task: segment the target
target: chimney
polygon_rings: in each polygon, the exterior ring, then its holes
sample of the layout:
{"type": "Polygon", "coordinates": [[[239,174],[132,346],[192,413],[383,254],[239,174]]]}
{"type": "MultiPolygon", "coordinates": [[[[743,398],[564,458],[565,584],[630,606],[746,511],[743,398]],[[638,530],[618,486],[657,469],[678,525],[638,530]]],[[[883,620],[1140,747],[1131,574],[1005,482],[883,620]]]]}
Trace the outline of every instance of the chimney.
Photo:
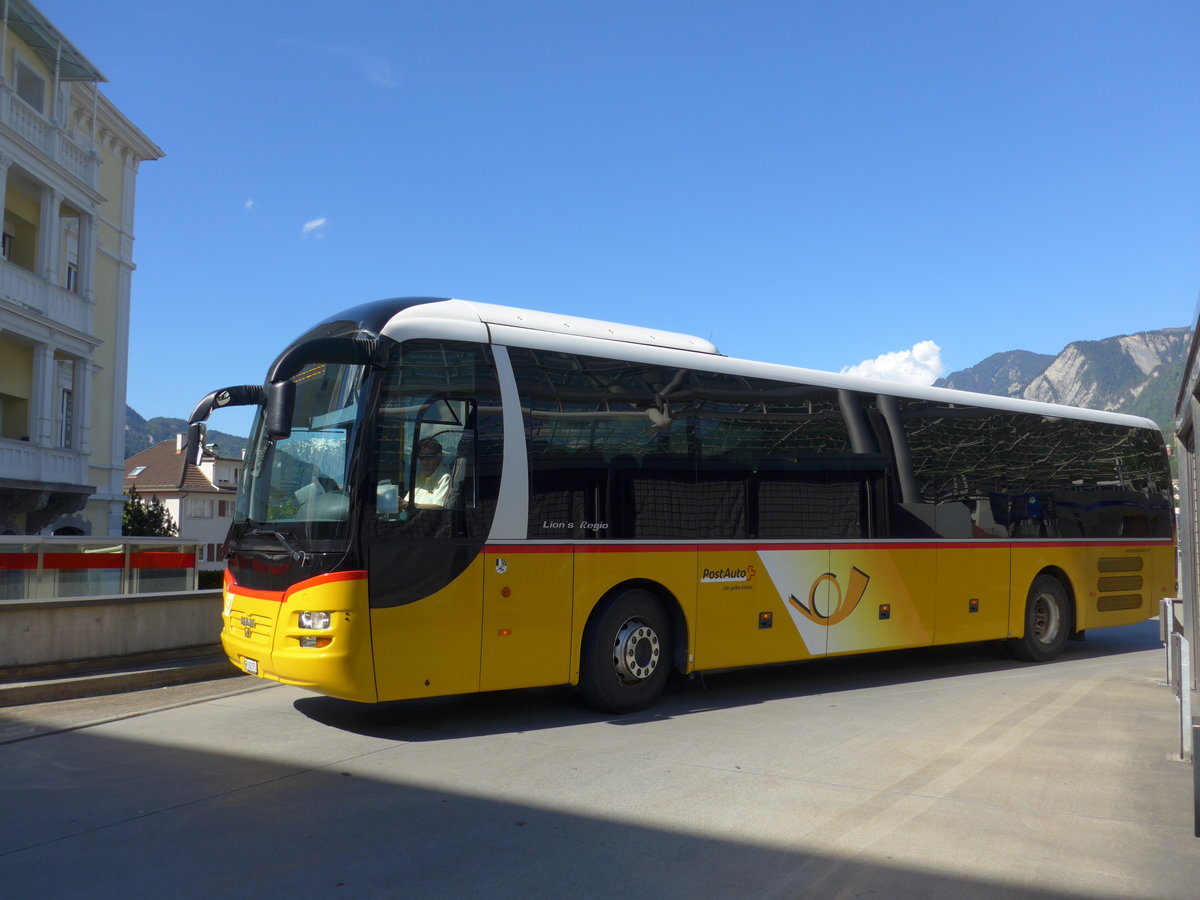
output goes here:
{"type": "Polygon", "coordinates": [[[186,444],[185,435],[176,433],[176,448],[175,450],[176,454],[182,453],[186,444]]]}

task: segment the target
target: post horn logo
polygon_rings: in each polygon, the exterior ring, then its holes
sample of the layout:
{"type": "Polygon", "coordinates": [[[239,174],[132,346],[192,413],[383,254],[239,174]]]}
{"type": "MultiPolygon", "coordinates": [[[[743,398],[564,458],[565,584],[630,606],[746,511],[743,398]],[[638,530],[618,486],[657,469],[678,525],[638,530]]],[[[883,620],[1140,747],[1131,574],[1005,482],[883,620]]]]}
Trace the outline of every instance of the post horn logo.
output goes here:
{"type": "Polygon", "coordinates": [[[854,611],[864,595],[871,577],[856,567],[852,567],[847,590],[844,594],[835,574],[827,572],[817,578],[810,587],[807,605],[792,594],[787,599],[793,607],[811,621],[822,626],[831,627],[847,619],[854,611]],[[836,600],[828,614],[822,613],[816,602],[816,593],[823,582],[829,582],[836,593],[836,600]]]}

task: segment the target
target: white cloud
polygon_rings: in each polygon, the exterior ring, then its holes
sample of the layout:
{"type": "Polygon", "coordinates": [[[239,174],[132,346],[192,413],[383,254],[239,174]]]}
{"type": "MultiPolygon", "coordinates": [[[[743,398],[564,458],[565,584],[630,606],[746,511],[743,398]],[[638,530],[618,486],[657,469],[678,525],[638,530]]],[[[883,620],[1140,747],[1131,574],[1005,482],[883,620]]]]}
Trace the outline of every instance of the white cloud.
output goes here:
{"type": "Polygon", "coordinates": [[[251,198],[244,201],[243,205],[243,209],[249,211],[253,209],[255,205],[255,201],[251,198]]]}
{"type": "Polygon", "coordinates": [[[930,385],[944,373],[940,347],[932,340],[918,342],[909,350],[886,353],[872,360],[867,360],[853,366],[844,367],[841,371],[846,374],[912,384],[930,385]]]}
{"type": "Polygon", "coordinates": [[[323,238],[327,221],[326,217],[319,217],[305,223],[302,227],[302,237],[307,238],[311,236],[317,238],[323,238]]]}
{"type": "Polygon", "coordinates": [[[274,43],[281,47],[298,50],[310,54],[315,53],[330,59],[347,62],[357,69],[369,85],[387,90],[393,90],[399,86],[400,80],[393,70],[391,60],[386,57],[377,55],[360,46],[341,42],[326,43],[314,42],[295,37],[278,39],[274,43]]]}
{"type": "Polygon", "coordinates": [[[361,57],[357,59],[360,69],[370,85],[389,90],[395,89],[399,83],[398,78],[394,75],[390,60],[374,57],[361,57]]]}

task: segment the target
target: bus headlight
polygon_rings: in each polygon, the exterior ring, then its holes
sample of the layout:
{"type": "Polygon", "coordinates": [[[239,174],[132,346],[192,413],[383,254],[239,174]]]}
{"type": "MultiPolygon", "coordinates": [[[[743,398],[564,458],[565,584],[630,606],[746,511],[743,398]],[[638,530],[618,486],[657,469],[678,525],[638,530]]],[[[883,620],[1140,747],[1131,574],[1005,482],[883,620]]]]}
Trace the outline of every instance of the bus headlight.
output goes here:
{"type": "Polygon", "coordinates": [[[328,612],[312,611],[302,611],[299,615],[299,627],[311,630],[328,630],[331,626],[331,614],[328,612]]]}

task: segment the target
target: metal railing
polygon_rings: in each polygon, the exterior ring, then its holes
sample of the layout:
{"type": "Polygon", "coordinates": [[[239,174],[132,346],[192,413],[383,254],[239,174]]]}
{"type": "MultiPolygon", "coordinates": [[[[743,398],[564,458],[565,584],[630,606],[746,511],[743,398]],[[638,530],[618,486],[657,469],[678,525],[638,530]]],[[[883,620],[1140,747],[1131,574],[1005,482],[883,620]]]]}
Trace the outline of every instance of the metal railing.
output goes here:
{"type": "Polygon", "coordinates": [[[1179,704],[1180,726],[1180,760],[1192,763],[1193,778],[1194,835],[1200,839],[1200,766],[1196,762],[1195,749],[1200,737],[1200,723],[1192,718],[1192,688],[1191,655],[1188,638],[1176,613],[1177,607],[1182,609],[1182,600],[1174,598],[1164,598],[1160,606],[1160,637],[1166,649],[1166,682],[1173,690],[1179,704]]]}
{"type": "Polygon", "coordinates": [[[1191,762],[1194,758],[1194,748],[1192,713],[1192,692],[1191,657],[1188,639],[1176,614],[1176,607],[1181,605],[1182,601],[1174,598],[1164,598],[1160,605],[1160,637],[1166,649],[1166,682],[1172,687],[1180,706],[1180,759],[1191,762]]]}
{"type": "Polygon", "coordinates": [[[94,596],[195,590],[197,586],[197,568],[198,542],[173,538],[121,537],[107,538],[0,535],[0,603],[76,598],[94,596]]]}

